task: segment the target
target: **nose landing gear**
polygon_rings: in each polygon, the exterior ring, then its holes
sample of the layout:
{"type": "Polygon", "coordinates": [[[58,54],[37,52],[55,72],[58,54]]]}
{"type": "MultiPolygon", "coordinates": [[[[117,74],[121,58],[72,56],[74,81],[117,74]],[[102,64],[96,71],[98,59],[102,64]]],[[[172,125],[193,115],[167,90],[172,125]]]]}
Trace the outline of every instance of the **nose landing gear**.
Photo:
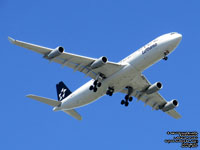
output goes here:
{"type": "Polygon", "coordinates": [[[164,59],[165,61],[168,60],[167,54],[168,56],[169,52],[167,49],[164,53],[163,61],[164,59]]]}

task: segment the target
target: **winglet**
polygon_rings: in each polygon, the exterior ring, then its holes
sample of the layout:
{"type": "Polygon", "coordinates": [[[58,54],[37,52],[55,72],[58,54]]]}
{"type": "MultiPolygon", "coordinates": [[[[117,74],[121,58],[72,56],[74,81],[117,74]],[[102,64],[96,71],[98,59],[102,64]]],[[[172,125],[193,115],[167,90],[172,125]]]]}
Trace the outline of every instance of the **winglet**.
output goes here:
{"type": "Polygon", "coordinates": [[[16,44],[15,43],[16,40],[10,37],[8,37],[8,39],[12,44],[16,44]]]}

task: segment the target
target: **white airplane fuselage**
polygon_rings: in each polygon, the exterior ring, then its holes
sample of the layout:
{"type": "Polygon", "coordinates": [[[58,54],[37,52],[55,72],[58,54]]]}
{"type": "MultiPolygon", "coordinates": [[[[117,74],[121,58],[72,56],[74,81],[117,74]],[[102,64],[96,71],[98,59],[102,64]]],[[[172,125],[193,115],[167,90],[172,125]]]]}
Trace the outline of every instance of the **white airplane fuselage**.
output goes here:
{"type": "Polygon", "coordinates": [[[157,38],[144,46],[130,55],[119,62],[119,63],[124,65],[124,67],[119,71],[108,77],[100,82],[102,83],[101,87],[98,88],[97,92],[93,92],[89,89],[91,85],[92,85],[94,81],[93,79],[88,82],[76,90],[63,100],[61,101],[61,105],[54,107],[53,111],[62,110],[68,110],[80,107],[88,104],[95,101],[96,100],[105,95],[108,87],[112,87],[114,88],[114,92],[118,92],[125,88],[128,84],[130,81],[134,80],[135,77],[139,75],[146,69],[164,57],[164,53],[167,52],[171,53],[178,45],[182,39],[182,35],[178,33],[172,32],[174,33],[165,34],[157,38]]]}

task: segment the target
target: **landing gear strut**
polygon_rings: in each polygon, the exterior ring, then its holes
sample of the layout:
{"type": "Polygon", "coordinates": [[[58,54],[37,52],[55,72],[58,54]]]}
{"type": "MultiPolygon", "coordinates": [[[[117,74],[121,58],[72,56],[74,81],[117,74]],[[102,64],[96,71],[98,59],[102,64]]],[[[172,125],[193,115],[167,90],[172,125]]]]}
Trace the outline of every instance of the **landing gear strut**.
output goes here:
{"type": "Polygon", "coordinates": [[[133,99],[130,95],[132,94],[133,90],[133,88],[131,87],[125,87],[128,89],[128,93],[125,97],[125,98],[126,99],[121,101],[121,105],[125,105],[127,107],[129,105],[129,101],[130,103],[133,99]]]}
{"type": "Polygon", "coordinates": [[[164,53],[163,61],[164,59],[165,61],[168,60],[167,54],[168,56],[169,52],[167,49],[164,53]]]}

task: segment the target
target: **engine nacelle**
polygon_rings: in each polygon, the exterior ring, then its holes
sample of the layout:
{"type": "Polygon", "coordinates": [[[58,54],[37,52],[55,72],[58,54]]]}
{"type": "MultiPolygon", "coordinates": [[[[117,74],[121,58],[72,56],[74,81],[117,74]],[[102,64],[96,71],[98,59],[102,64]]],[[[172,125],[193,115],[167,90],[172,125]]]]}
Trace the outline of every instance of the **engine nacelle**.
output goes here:
{"type": "Polygon", "coordinates": [[[48,60],[49,59],[52,59],[60,55],[64,52],[64,48],[60,46],[58,47],[52,51],[46,56],[48,60]]]}
{"type": "Polygon", "coordinates": [[[90,67],[92,68],[90,69],[95,69],[101,67],[107,63],[108,59],[104,56],[101,57],[93,62],[90,67]]]}
{"type": "Polygon", "coordinates": [[[144,92],[147,94],[151,94],[154,93],[158,91],[162,88],[162,83],[161,82],[157,82],[152,85],[148,87],[150,88],[146,88],[148,89],[144,92]]]}
{"type": "Polygon", "coordinates": [[[165,112],[168,111],[177,107],[178,107],[178,103],[179,104],[177,100],[171,100],[171,101],[166,103],[163,107],[162,109],[164,113],[165,112]]]}

